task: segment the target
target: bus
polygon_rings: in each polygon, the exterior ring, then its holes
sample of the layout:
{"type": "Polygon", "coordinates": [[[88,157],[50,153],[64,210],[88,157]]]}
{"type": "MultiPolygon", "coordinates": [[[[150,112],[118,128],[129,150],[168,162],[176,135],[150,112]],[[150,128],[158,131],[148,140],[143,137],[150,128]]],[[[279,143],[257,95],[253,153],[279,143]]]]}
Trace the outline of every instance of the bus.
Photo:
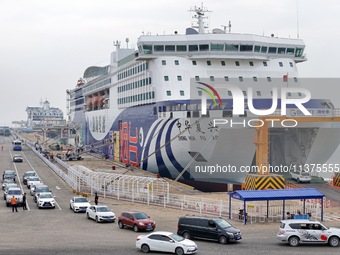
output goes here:
{"type": "Polygon", "coordinates": [[[13,144],[13,151],[21,151],[22,149],[22,141],[18,140],[16,140],[12,142],[13,144]]]}

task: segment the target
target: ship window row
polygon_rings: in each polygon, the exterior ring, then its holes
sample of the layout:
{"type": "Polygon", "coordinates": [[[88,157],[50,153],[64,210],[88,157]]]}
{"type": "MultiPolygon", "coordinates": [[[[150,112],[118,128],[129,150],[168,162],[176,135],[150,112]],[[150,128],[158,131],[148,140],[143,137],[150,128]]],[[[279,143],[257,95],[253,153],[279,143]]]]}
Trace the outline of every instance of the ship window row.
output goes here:
{"type": "MultiPolygon", "coordinates": [[[[254,67],[255,65],[253,61],[249,61],[249,66],[254,67]]],[[[235,66],[239,66],[241,65],[240,61],[235,61],[235,66]]],[[[281,62],[278,62],[279,67],[284,67],[284,66],[283,62],[279,61],[281,62]]],[[[192,65],[196,66],[198,61],[194,60],[192,61],[192,65]]],[[[265,61],[262,62],[263,66],[267,67],[268,65],[269,64],[265,61]]],[[[226,62],[225,61],[221,61],[221,66],[226,66],[226,62]]],[[[208,66],[211,66],[212,64],[210,60],[209,60],[206,62],[208,66]]],[[[294,67],[293,62],[289,62],[289,66],[292,67],[294,67]]],[[[164,65],[166,65],[166,64],[165,60],[162,61],[165,61],[161,63],[164,65]]]]}
{"type": "Polygon", "coordinates": [[[87,87],[85,87],[83,93],[85,93],[93,91],[98,89],[106,85],[111,83],[111,78],[104,80],[96,83],[87,87]]]}
{"type": "Polygon", "coordinates": [[[145,100],[154,99],[155,97],[155,93],[153,90],[152,92],[148,92],[136,95],[124,97],[125,98],[119,98],[118,100],[118,104],[124,104],[128,103],[144,101],[145,100]]]}
{"type": "Polygon", "coordinates": [[[149,77],[144,79],[143,79],[121,86],[118,87],[118,93],[134,89],[141,87],[146,86],[150,84],[151,84],[151,77],[149,77]]]}
{"type": "MultiPolygon", "coordinates": [[[[177,81],[182,81],[182,76],[178,75],[177,77],[177,81]]],[[[169,76],[164,76],[164,81],[169,81],[169,79],[170,81],[169,76]]]]}
{"type": "Polygon", "coordinates": [[[145,54],[151,54],[154,52],[158,53],[165,52],[201,52],[214,51],[237,52],[252,52],[264,54],[270,54],[293,55],[296,57],[302,57],[304,49],[299,47],[279,47],[259,45],[237,44],[213,43],[209,44],[201,44],[179,45],[143,45],[138,48],[145,54]]]}
{"type": "MultiPolygon", "coordinates": [[[[250,81],[250,78],[244,78],[243,76],[239,76],[238,78],[239,82],[244,82],[245,79],[249,79],[250,81]]],[[[229,82],[230,81],[230,77],[228,76],[224,76],[224,80],[225,82],[229,82]]],[[[258,82],[259,78],[257,76],[253,76],[255,77],[252,77],[253,82],[258,82]]],[[[288,82],[288,76],[284,75],[282,79],[283,79],[283,82],[288,82]]],[[[267,82],[272,82],[272,77],[266,77],[267,82]]],[[[213,76],[211,76],[209,77],[210,81],[215,81],[215,77],[213,76]]],[[[195,81],[200,81],[200,77],[199,76],[195,76],[195,81]]],[[[297,77],[293,77],[293,81],[296,82],[298,82],[298,78],[297,77]]],[[[280,79],[278,78],[273,78],[276,79],[280,79]]]]}
{"type": "MultiPolygon", "coordinates": [[[[185,95],[184,90],[180,90],[179,93],[180,96],[184,96],[185,95]]],[[[171,96],[172,94],[170,90],[166,91],[167,96],[171,96]]]]}
{"type": "Polygon", "coordinates": [[[117,78],[119,80],[123,79],[136,74],[144,71],[148,69],[148,64],[147,62],[136,66],[123,71],[118,73],[117,78]]]}

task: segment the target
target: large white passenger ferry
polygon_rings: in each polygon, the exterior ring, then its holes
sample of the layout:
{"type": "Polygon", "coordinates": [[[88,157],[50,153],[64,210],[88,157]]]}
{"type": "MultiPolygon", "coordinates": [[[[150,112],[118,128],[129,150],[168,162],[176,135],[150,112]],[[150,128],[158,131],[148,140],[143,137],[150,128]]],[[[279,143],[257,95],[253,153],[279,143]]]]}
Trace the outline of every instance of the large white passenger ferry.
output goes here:
{"type": "MultiPolygon", "coordinates": [[[[196,23],[183,34],[176,32],[170,35],[143,35],[138,38],[137,49],[122,48],[119,42],[115,42],[116,50],[112,52],[109,65],[102,67],[92,66],[87,68],[75,88],[67,91],[70,121],[79,125],[79,144],[84,145],[104,144],[100,150],[110,158],[175,180],[180,175],[182,181],[198,186],[202,182],[210,182],[217,186],[229,183],[244,183],[245,173],[240,171],[228,172],[215,175],[204,170],[211,166],[231,166],[235,169],[255,164],[255,141],[256,131],[250,124],[257,118],[247,107],[250,89],[252,87],[252,104],[257,109],[268,109],[272,107],[276,92],[283,88],[297,88],[302,85],[298,75],[297,64],[306,61],[304,42],[300,39],[234,33],[219,29],[207,30],[204,21],[206,9],[202,7],[194,7],[196,23]],[[243,114],[233,114],[233,93],[227,87],[236,86],[242,93],[246,107],[243,114]],[[225,125],[214,125],[214,119],[225,119],[225,125]],[[202,114],[202,102],[206,102],[206,115],[202,114]]],[[[272,166],[312,163],[325,163],[339,145],[339,129],[327,122],[317,123],[302,122],[292,129],[278,124],[270,130],[269,162],[272,166]]],[[[314,94],[311,99],[302,105],[314,116],[325,117],[333,116],[334,106],[328,99],[316,99],[314,94]]],[[[301,110],[292,104],[288,104],[286,116],[302,116],[301,110]]],[[[307,96],[293,89],[286,94],[287,98],[298,99],[307,96]]],[[[281,98],[277,98],[277,107],[279,112],[281,98]]]]}

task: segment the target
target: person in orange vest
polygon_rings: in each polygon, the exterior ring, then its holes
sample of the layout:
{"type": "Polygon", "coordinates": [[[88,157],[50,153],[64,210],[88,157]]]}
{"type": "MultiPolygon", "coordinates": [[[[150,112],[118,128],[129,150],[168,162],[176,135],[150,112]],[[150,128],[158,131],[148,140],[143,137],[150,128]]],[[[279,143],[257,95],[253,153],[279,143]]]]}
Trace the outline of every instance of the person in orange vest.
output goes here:
{"type": "Polygon", "coordinates": [[[13,213],[15,208],[16,212],[18,212],[17,207],[17,201],[14,195],[11,199],[12,211],[13,213]]]}

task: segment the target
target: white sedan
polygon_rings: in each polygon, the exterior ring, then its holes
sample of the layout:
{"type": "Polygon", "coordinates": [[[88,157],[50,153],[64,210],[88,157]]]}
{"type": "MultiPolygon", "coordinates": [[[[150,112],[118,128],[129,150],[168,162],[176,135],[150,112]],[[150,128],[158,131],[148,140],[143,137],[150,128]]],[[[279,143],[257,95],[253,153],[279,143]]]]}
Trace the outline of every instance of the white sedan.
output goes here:
{"type": "Polygon", "coordinates": [[[195,253],[197,251],[197,247],[196,243],[188,239],[184,239],[184,238],[176,234],[169,232],[161,231],[157,231],[146,235],[141,235],[137,237],[136,244],[136,248],[142,250],[142,252],[146,253],[150,251],[154,251],[167,252],[175,253],[176,255],[191,254],[195,253]]]}
{"type": "Polygon", "coordinates": [[[87,199],[88,198],[82,197],[73,197],[70,201],[70,209],[74,211],[75,213],[78,212],[86,212],[87,208],[91,206],[91,205],[87,199]]]}
{"type": "Polygon", "coordinates": [[[56,204],[53,194],[50,192],[40,192],[37,198],[37,205],[39,209],[44,208],[55,208],[55,204],[56,204]]]}
{"type": "Polygon", "coordinates": [[[31,176],[33,177],[29,177],[27,180],[27,187],[29,188],[33,185],[39,184],[43,182],[41,180],[40,178],[36,176],[31,176]]]}
{"type": "Polygon", "coordinates": [[[92,205],[86,209],[86,217],[89,219],[94,219],[97,223],[102,222],[115,222],[116,218],[116,215],[105,205],[92,205]]]}

